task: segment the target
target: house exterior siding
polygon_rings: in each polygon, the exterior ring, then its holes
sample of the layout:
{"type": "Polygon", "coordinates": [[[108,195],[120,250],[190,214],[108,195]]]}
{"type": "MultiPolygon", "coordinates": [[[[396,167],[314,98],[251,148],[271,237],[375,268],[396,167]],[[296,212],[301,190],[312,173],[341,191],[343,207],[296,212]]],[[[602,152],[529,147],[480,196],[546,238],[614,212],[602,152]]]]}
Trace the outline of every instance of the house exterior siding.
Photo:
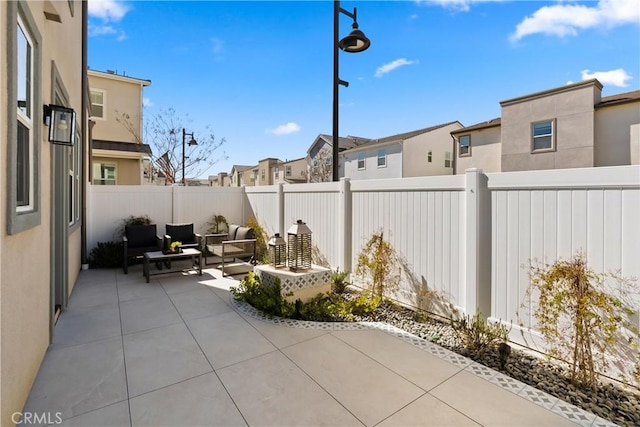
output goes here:
{"type": "Polygon", "coordinates": [[[354,180],[365,179],[399,178],[402,177],[403,153],[402,145],[398,143],[397,144],[380,146],[379,145],[371,146],[366,148],[350,150],[342,154],[342,161],[344,168],[344,176],[354,180]],[[386,157],[386,165],[379,167],[377,163],[378,161],[378,150],[384,150],[386,157]],[[365,165],[364,169],[358,169],[359,157],[363,153],[365,165]]]}
{"type": "Polygon", "coordinates": [[[594,107],[600,100],[600,93],[602,86],[596,79],[578,84],[570,85],[552,90],[501,102],[502,110],[502,136],[501,171],[509,171],[588,167],[594,166],[595,144],[595,120],[594,107]],[[541,121],[553,121],[554,125],[553,135],[554,141],[552,149],[544,152],[532,152],[532,124],[541,121]]]}
{"type": "Polygon", "coordinates": [[[595,109],[595,141],[594,166],[608,166],[638,164],[639,160],[637,155],[632,156],[632,153],[637,151],[640,144],[637,132],[633,135],[632,127],[640,125],[640,101],[595,109]]]}
{"type": "MultiPolygon", "coordinates": [[[[149,85],[150,81],[130,77],[108,72],[89,70],[88,74],[90,91],[98,91],[103,94],[102,117],[90,117],[94,124],[92,130],[92,139],[98,141],[107,141],[111,144],[108,149],[93,149],[93,165],[104,162],[116,165],[116,185],[141,185],[144,181],[144,160],[150,153],[150,148],[148,154],[140,151],[131,151],[123,144],[143,144],[143,122],[143,88],[149,85]],[[118,148],[119,143],[123,143],[122,149],[118,148]]],[[[92,183],[99,183],[99,177],[94,177],[92,168],[92,183]]]]}
{"type": "MultiPolygon", "coordinates": [[[[84,79],[83,64],[83,4],[79,1],[33,2],[23,1],[0,2],[0,82],[0,101],[3,107],[0,122],[3,148],[0,159],[3,165],[0,182],[3,189],[0,210],[2,229],[0,236],[0,394],[0,426],[10,426],[15,424],[12,414],[22,410],[52,336],[53,314],[53,265],[54,254],[52,249],[54,230],[53,203],[70,197],[67,187],[61,187],[53,173],[68,167],[69,147],[53,145],[47,141],[48,127],[43,124],[43,105],[62,103],[75,110],[77,134],[75,144],[81,154],[85,143],[86,125],[81,122],[83,101],[82,83],[84,79]],[[15,147],[17,143],[16,109],[17,101],[17,32],[18,16],[28,33],[32,43],[32,121],[31,136],[35,153],[33,165],[34,200],[31,212],[16,214],[15,198],[16,186],[15,147]],[[44,12],[50,17],[58,15],[60,22],[48,22],[44,12]]],[[[66,237],[66,248],[60,258],[64,265],[55,265],[56,269],[68,271],[63,283],[55,282],[69,296],[80,271],[81,255],[81,230],[78,221],[73,227],[65,226],[61,229],[66,237]]]]}
{"type": "Polygon", "coordinates": [[[456,153],[456,157],[455,174],[465,174],[465,170],[477,167],[482,169],[484,173],[501,172],[501,130],[499,125],[494,127],[478,129],[456,134],[456,143],[455,147],[456,153]],[[470,136],[470,154],[461,156],[459,148],[459,137],[466,135],[470,136]]]}
{"type": "Polygon", "coordinates": [[[453,143],[450,133],[463,127],[458,121],[445,126],[416,136],[403,141],[403,177],[429,176],[436,175],[449,175],[453,174],[453,167],[445,167],[445,152],[451,153],[452,159],[454,150],[453,143]],[[428,153],[432,151],[432,161],[428,163],[428,153]]]}

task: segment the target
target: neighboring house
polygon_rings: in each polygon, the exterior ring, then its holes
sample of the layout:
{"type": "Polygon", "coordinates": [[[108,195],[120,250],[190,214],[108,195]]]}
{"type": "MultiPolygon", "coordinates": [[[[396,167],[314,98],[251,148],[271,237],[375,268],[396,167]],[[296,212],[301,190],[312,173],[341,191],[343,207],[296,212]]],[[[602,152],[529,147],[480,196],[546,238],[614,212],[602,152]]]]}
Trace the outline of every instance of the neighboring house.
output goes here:
{"type": "Polygon", "coordinates": [[[274,185],[273,174],[282,162],[276,158],[266,158],[258,161],[258,175],[255,184],[257,186],[274,185]]]}
{"type": "MultiPolygon", "coordinates": [[[[333,168],[332,164],[333,158],[333,138],[331,135],[319,134],[309,148],[306,155],[305,160],[307,164],[307,182],[325,182],[332,181],[333,175],[333,168]]],[[[343,152],[346,150],[354,148],[371,140],[367,138],[353,137],[339,137],[338,148],[339,153],[343,152]]],[[[339,177],[344,176],[342,164],[339,164],[339,177]]]]}
{"type": "Polygon", "coordinates": [[[395,178],[437,175],[449,175],[453,173],[453,143],[451,137],[451,132],[463,127],[460,122],[454,121],[426,128],[368,141],[350,149],[344,150],[341,154],[341,176],[353,179],[395,178]]]}
{"type": "Polygon", "coordinates": [[[281,178],[274,183],[280,182],[291,183],[300,183],[307,182],[307,162],[305,157],[297,159],[284,161],[281,166],[281,172],[280,174],[281,178]]]}
{"type": "Polygon", "coordinates": [[[501,118],[497,118],[460,129],[451,132],[455,142],[454,146],[456,153],[455,174],[464,174],[466,169],[476,167],[480,167],[486,173],[497,172],[501,171],[501,118]]]}
{"type": "Polygon", "coordinates": [[[502,113],[501,118],[452,132],[456,145],[456,173],[462,174],[466,168],[477,167],[486,172],[575,168],[640,164],[640,91],[627,92],[605,97],[601,96],[602,84],[594,79],[520,97],[500,102],[502,113]]]}
{"type": "MultiPolygon", "coordinates": [[[[90,90],[92,131],[92,157],[91,182],[95,185],[139,185],[145,182],[144,168],[144,159],[152,155],[151,148],[142,141],[143,97],[143,88],[150,85],[151,81],[118,74],[112,71],[103,72],[88,69],[88,74],[90,90]]],[[[153,179],[153,175],[146,177],[153,179]]]]}
{"type": "Polygon", "coordinates": [[[255,166],[240,165],[233,165],[231,172],[231,186],[239,187],[245,185],[247,186],[254,185],[253,183],[247,183],[245,180],[245,172],[252,170],[255,166]]]}
{"type": "MultiPolygon", "coordinates": [[[[85,210],[84,187],[87,175],[88,106],[85,68],[87,40],[83,31],[87,22],[87,3],[80,1],[18,1],[0,1],[0,33],[2,56],[0,63],[0,97],[2,108],[0,127],[2,134],[2,216],[2,232],[0,236],[0,368],[0,426],[11,426],[21,419],[23,408],[44,356],[53,338],[53,330],[58,314],[63,311],[86,257],[83,220],[85,210]],[[49,112],[52,105],[70,108],[74,112],[59,110],[52,118],[49,112]],[[49,139],[50,131],[58,136],[53,139],[61,142],[65,140],[73,145],[52,144],[49,139]]],[[[57,380],[64,382],[64,375],[57,380]]]]}
{"type": "Polygon", "coordinates": [[[231,186],[231,177],[225,172],[221,172],[217,175],[209,176],[208,180],[209,184],[209,186],[216,187],[227,187],[231,186]]]}

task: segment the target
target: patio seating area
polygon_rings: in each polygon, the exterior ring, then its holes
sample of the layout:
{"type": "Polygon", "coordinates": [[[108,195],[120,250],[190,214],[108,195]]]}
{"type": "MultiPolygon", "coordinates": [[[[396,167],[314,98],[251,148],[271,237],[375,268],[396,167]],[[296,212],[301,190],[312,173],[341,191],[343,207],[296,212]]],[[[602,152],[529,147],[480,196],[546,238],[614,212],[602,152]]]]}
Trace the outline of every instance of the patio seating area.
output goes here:
{"type": "Polygon", "coordinates": [[[327,425],[408,426],[517,425],[521,426],[610,425],[602,419],[440,347],[384,324],[320,323],[264,318],[251,307],[234,302],[227,291],[241,276],[223,276],[219,269],[204,269],[202,277],[191,271],[155,277],[147,285],[140,265],[133,265],[126,276],[121,269],[82,270],[68,306],[55,327],[55,336],[43,362],[23,412],[59,414],[63,425],[157,426],[254,425],[303,426],[327,425]]]}

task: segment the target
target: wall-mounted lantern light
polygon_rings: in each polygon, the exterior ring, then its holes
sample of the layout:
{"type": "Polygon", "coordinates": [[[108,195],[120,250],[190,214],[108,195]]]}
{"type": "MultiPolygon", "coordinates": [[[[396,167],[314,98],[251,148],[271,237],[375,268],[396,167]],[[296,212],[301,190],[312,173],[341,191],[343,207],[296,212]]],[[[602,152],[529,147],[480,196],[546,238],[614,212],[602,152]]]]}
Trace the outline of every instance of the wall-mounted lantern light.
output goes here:
{"type": "Polygon", "coordinates": [[[76,119],[76,115],[73,109],[62,106],[49,104],[51,105],[44,105],[44,124],[49,126],[48,141],[55,144],[68,145],[73,145],[74,143],[76,119]]]}

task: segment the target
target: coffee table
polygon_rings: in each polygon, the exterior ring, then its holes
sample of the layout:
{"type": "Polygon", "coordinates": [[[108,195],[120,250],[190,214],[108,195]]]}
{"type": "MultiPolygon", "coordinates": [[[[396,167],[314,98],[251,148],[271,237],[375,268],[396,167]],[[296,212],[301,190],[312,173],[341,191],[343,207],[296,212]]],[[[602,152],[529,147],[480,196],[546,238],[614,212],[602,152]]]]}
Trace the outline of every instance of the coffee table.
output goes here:
{"type": "Polygon", "coordinates": [[[152,274],[150,270],[150,264],[155,263],[188,258],[192,258],[192,268],[194,265],[195,260],[197,257],[197,266],[198,275],[202,275],[202,255],[201,251],[193,248],[185,248],[179,253],[173,253],[165,254],[161,251],[144,252],[143,274],[146,280],[149,284],[150,276],[153,275],[172,273],[182,270],[161,270],[152,274]]]}

